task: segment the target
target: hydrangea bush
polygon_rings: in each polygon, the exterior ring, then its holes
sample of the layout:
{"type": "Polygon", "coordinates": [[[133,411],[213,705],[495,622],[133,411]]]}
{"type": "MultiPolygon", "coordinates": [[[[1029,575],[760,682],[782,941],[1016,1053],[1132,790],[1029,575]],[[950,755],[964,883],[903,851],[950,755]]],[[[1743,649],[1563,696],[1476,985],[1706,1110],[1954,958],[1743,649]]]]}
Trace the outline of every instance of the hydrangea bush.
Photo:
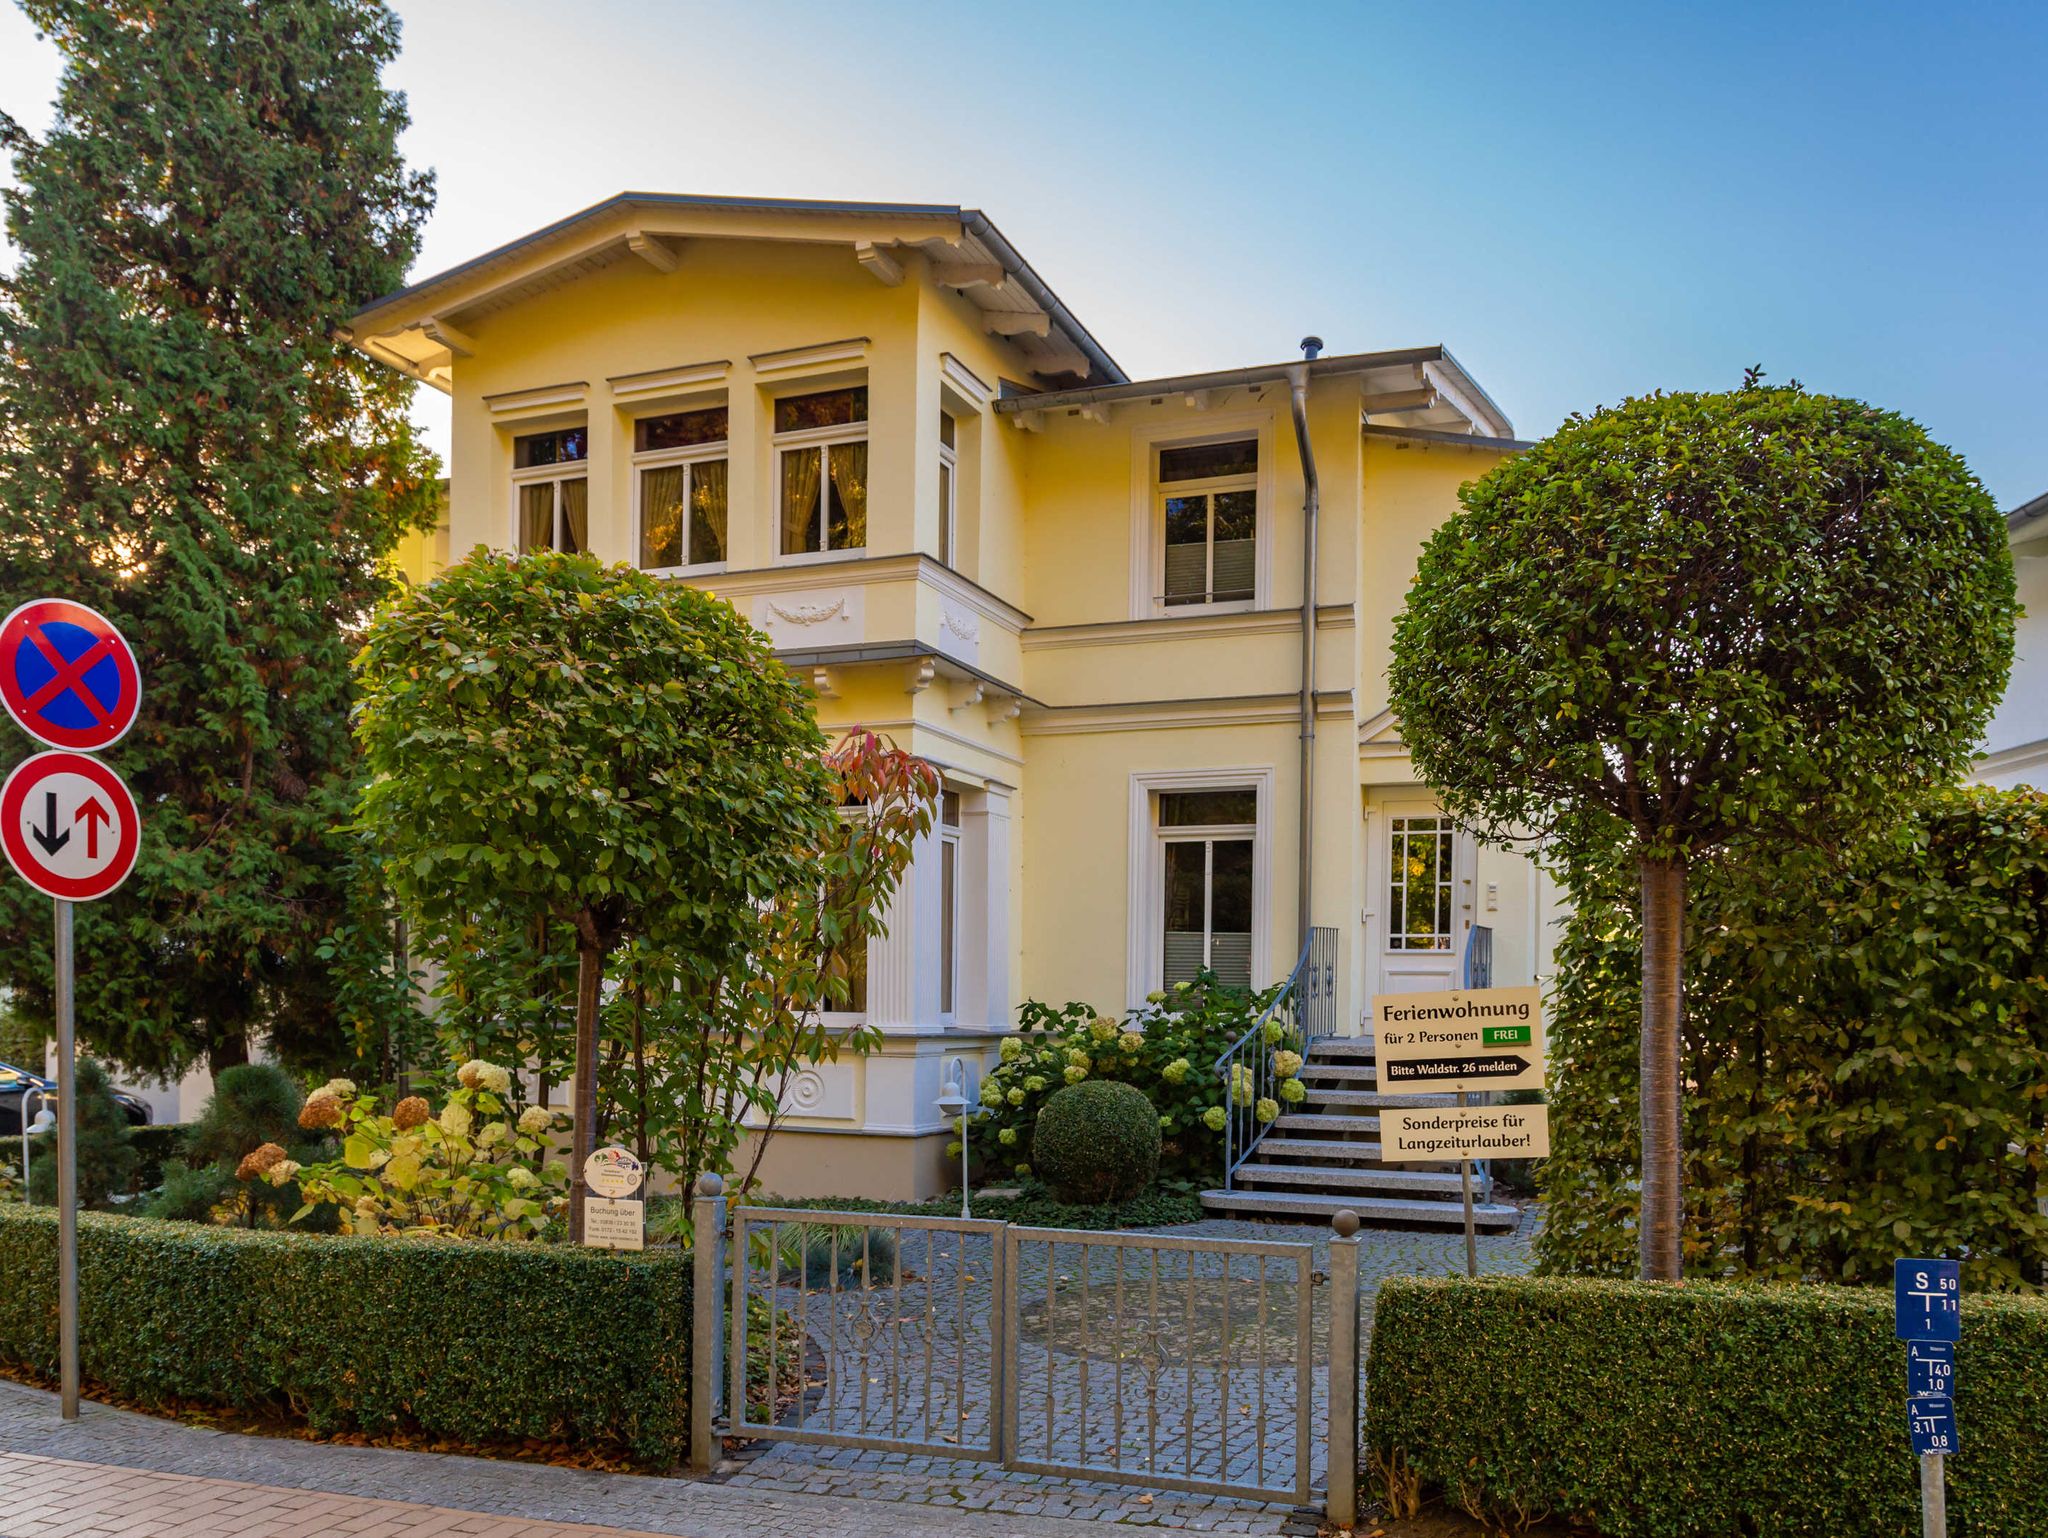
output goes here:
{"type": "Polygon", "coordinates": [[[511,1071],[477,1059],[460,1067],[455,1090],[437,1115],[421,1096],[402,1097],[387,1116],[348,1079],[334,1079],[307,1099],[299,1119],[302,1128],[337,1131],[343,1140],[340,1160],[301,1168],[274,1144],[263,1145],[244,1159],[242,1179],[262,1178],[277,1186],[296,1178],[306,1199],[294,1222],[323,1206],[336,1207],[343,1231],[356,1234],[415,1234],[488,1239],[534,1239],[567,1211],[567,1166],[547,1157],[557,1115],[543,1106],[516,1110],[509,1101],[511,1071]]]}
{"type": "MultiPolygon", "coordinates": [[[[1205,971],[1192,982],[1149,996],[1146,1003],[1117,1020],[1076,1001],[1056,1008],[1034,1000],[1021,1005],[1019,1033],[1003,1040],[1000,1064],[982,1080],[980,1112],[966,1133],[985,1172],[996,1177],[1031,1173],[1031,1140],[1039,1111],[1055,1090],[1095,1079],[1130,1084],[1144,1092],[1158,1110],[1161,1136],[1161,1177],[1204,1180],[1220,1175],[1227,1092],[1213,1065],[1273,1003],[1281,986],[1256,991],[1227,987],[1205,971]]],[[[1280,1095],[1293,1104],[1306,1097],[1298,1079],[1303,1039],[1284,1009],[1266,1023],[1264,1049],[1273,1053],[1280,1095]]],[[[1241,1066],[1231,1093],[1240,1105],[1251,1104],[1251,1074],[1241,1066]]],[[[1254,1112],[1267,1122],[1280,1115],[1280,1104],[1267,1097],[1254,1112]]],[[[948,1150],[956,1158],[961,1150],[957,1141],[948,1150]]]]}

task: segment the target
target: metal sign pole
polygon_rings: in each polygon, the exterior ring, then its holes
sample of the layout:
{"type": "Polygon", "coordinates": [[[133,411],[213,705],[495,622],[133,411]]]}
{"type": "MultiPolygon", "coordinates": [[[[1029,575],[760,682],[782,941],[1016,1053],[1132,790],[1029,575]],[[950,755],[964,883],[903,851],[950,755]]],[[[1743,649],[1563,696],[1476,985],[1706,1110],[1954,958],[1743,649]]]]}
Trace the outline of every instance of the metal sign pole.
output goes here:
{"type": "Polygon", "coordinates": [[[78,1347],[77,1186],[76,1138],[77,1110],[74,1019],[73,904],[65,899],[54,900],[55,1010],[59,1082],[57,1197],[59,1208],[59,1278],[61,1417],[73,1421],[79,1416],[80,1373],[78,1347]]]}
{"type": "MultiPolygon", "coordinates": [[[[1478,1270],[1474,1205],[1472,1182],[1473,1167],[1471,1160],[1460,1160],[1464,1231],[1468,1278],[1476,1278],[1478,1270]]],[[[1462,1109],[1469,1105],[1469,1095],[1461,1090],[1456,1097],[1457,1106],[1462,1109]]]]}
{"type": "Polygon", "coordinates": [[[1945,1504],[1944,1454],[1939,1453],[1924,1453],[1920,1459],[1921,1494],[1923,1509],[1923,1538],[1948,1538],[1945,1504]]]}

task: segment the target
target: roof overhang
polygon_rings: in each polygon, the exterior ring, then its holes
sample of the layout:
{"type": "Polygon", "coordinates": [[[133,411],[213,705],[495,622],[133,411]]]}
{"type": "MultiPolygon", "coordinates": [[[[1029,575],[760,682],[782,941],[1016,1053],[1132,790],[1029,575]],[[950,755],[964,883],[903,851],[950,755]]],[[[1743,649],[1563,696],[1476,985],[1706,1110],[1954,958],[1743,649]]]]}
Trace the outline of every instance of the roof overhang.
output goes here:
{"type": "Polygon", "coordinates": [[[1511,421],[1447,349],[1439,346],[1293,360],[1248,368],[1006,395],[994,408],[1026,425],[1038,425],[1051,413],[1072,412],[1098,416],[1117,403],[1157,402],[1180,396],[1199,406],[1223,391],[1287,383],[1303,372],[1311,382],[1356,379],[1360,394],[1361,424],[1514,442],[1511,421]]]}
{"type": "Polygon", "coordinates": [[[2048,493],[2044,493],[2006,514],[2009,543],[2014,548],[2048,541],[2048,493]]]}
{"type": "Polygon", "coordinates": [[[372,357],[444,392],[451,388],[454,360],[474,350],[466,328],[478,319],[612,265],[641,261],[662,272],[676,269],[692,239],[793,241],[841,246],[880,283],[901,283],[903,254],[921,252],[938,284],[955,289],[983,312],[990,331],[1009,338],[1031,372],[1049,384],[1088,380],[1122,382],[1126,374],[982,213],[956,206],[723,197],[629,192],[619,194],[432,277],[376,300],[354,316],[346,338],[372,357]]]}

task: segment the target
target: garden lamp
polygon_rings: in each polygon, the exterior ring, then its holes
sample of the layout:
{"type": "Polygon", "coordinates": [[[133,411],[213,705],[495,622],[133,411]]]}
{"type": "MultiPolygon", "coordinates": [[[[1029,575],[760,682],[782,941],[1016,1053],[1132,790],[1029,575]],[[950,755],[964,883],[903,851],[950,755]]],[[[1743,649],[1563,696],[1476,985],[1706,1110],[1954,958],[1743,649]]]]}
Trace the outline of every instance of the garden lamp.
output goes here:
{"type": "Polygon", "coordinates": [[[30,1088],[23,1093],[20,1107],[22,1130],[22,1165],[23,1199],[27,1200],[29,1181],[30,1137],[47,1133],[55,1127],[56,1120],[48,1104],[50,1093],[39,1088],[30,1088]],[[32,1123],[27,1116],[27,1103],[33,1094],[41,1103],[32,1123]]]}
{"type": "Polygon", "coordinates": [[[949,1060],[945,1079],[937,1103],[951,1128],[957,1121],[961,1150],[962,1180],[962,1218],[971,1218],[969,1183],[969,1153],[966,1126],[968,1102],[963,1090],[964,1065],[959,1058],[949,1060]]]}

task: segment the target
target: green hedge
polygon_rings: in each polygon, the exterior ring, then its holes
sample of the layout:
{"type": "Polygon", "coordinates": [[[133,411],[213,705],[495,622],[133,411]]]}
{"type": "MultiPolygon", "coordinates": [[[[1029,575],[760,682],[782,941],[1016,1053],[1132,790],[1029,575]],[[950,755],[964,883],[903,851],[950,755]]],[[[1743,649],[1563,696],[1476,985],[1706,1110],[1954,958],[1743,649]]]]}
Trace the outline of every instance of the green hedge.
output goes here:
{"type": "MultiPolygon", "coordinates": [[[[1908,1538],[1919,1533],[1917,1469],[1905,1426],[1905,1347],[1894,1338],[1891,1294],[1877,1289],[1689,1283],[1683,1287],[1599,1280],[1497,1278],[1474,1281],[1389,1280],[1378,1293],[1367,1372],[1366,1448],[1384,1461],[1398,1453],[1411,1471],[1474,1514],[1546,1513],[1593,1525],[1604,1538],[1908,1538]]],[[[1965,1300],[1957,1370],[1960,1453],[1948,1459],[1950,1531],[1960,1538],[2042,1538],[2048,1519],[2048,1301],[1994,1296],[1965,1300]]]]}
{"type": "MultiPolygon", "coordinates": [[[[613,1256],[559,1246],[316,1236],[84,1214],[80,1231],[81,1363],[84,1379],[125,1401],[159,1409],[183,1401],[300,1417],[321,1433],[404,1431],[484,1447],[529,1439],[562,1440],[667,1467],[687,1454],[690,1264],[676,1255],[613,1256]]],[[[57,1371],[56,1220],[51,1211],[0,1206],[0,1361],[49,1377],[57,1371]]]]}

